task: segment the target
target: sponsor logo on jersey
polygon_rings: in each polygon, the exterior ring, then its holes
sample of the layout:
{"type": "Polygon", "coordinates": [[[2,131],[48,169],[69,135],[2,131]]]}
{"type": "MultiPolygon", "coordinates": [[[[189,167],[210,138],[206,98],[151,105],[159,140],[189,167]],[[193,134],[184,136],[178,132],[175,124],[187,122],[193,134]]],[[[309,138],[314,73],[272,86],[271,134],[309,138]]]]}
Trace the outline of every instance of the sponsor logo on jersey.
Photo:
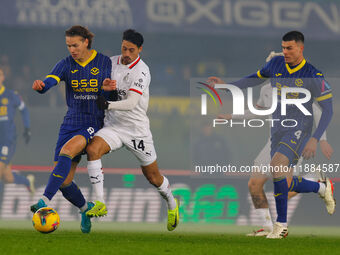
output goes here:
{"type": "Polygon", "coordinates": [[[134,85],[142,89],[143,89],[144,85],[141,84],[140,81],[141,80],[143,79],[140,79],[139,82],[134,82],[134,85]]]}
{"type": "Polygon", "coordinates": [[[80,70],[71,70],[72,75],[73,74],[79,71],[80,70]]]}
{"type": "Polygon", "coordinates": [[[295,85],[299,87],[303,86],[303,82],[302,79],[296,79],[295,81],[295,85]]]}
{"type": "Polygon", "coordinates": [[[2,98],[1,103],[3,105],[7,105],[9,101],[8,102],[8,98],[2,98]]]}
{"type": "Polygon", "coordinates": [[[127,95],[126,90],[118,89],[118,95],[121,96],[126,96],[127,95]]]}
{"type": "Polygon", "coordinates": [[[92,75],[96,75],[99,74],[99,69],[95,67],[93,68],[92,68],[90,72],[91,72],[92,75]]]}
{"type": "Polygon", "coordinates": [[[125,77],[123,79],[124,82],[128,83],[130,81],[129,77],[129,73],[127,73],[125,77]]]}

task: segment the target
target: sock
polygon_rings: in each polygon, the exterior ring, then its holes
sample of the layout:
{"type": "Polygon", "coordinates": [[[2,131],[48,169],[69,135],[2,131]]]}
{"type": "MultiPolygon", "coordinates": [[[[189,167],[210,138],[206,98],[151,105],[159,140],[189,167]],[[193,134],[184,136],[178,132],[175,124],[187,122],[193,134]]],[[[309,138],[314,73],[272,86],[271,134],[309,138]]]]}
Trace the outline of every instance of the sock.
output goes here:
{"type": "Polygon", "coordinates": [[[47,206],[50,201],[46,196],[42,196],[41,198],[45,203],[47,206]]]}
{"type": "Polygon", "coordinates": [[[79,208],[82,213],[83,213],[87,211],[88,207],[87,203],[86,203],[80,208],[79,208]]]}
{"type": "Polygon", "coordinates": [[[23,176],[15,172],[13,172],[14,179],[14,183],[17,184],[23,184],[28,187],[29,187],[29,181],[26,176],[23,176]]]}
{"type": "Polygon", "coordinates": [[[86,203],[85,199],[81,191],[77,185],[73,182],[66,187],[60,188],[60,190],[65,198],[75,206],[79,208],[83,207],[86,203]]]}
{"type": "Polygon", "coordinates": [[[316,193],[319,191],[320,185],[318,182],[308,180],[299,176],[293,176],[293,177],[289,191],[294,191],[300,193],[307,193],[312,192],[316,193]]]}
{"type": "Polygon", "coordinates": [[[279,222],[282,226],[287,228],[288,226],[287,222],[283,223],[284,222],[279,222]]]}
{"type": "Polygon", "coordinates": [[[325,195],[326,185],[324,183],[320,182],[319,184],[319,188],[318,192],[323,198],[325,195]]]}
{"type": "Polygon", "coordinates": [[[91,184],[96,196],[96,200],[105,203],[104,198],[104,177],[102,169],[102,164],[100,158],[99,160],[89,161],[88,162],[87,167],[90,180],[91,184]]]}
{"type": "Polygon", "coordinates": [[[273,225],[270,213],[269,208],[257,208],[259,209],[255,209],[255,213],[260,217],[261,222],[261,226],[268,228],[270,228],[271,231],[272,229],[272,225],[273,225]]]}
{"type": "Polygon", "coordinates": [[[166,200],[168,207],[169,210],[173,210],[177,207],[176,202],[171,191],[170,186],[168,179],[164,176],[163,177],[163,183],[157,189],[161,196],[166,200]]]}
{"type": "Polygon", "coordinates": [[[283,223],[287,223],[287,212],[288,192],[288,186],[287,182],[286,177],[280,177],[278,178],[274,178],[273,183],[274,181],[274,195],[276,204],[276,208],[278,217],[277,218],[277,222],[283,223]]]}
{"type": "Polygon", "coordinates": [[[50,200],[51,200],[67,177],[71,168],[71,166],[72,158],[69,156],[64,154],[60,154],[58,158],[58,162],[51,174],[49,178],[48,183],[46,187],[43,195],[49,199],[50,200]]]}

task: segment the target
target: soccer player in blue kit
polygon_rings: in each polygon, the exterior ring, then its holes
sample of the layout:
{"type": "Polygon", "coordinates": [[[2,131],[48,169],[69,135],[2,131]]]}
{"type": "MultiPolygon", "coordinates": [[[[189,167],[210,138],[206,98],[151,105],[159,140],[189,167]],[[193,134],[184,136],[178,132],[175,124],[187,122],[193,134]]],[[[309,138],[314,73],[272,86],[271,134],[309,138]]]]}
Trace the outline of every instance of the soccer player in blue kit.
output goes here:
{"type": "Polygon", "coordinates": [[[2,185],[1,179],[7,183],[24,184],[33,196],[34,190],[34,176],[32,175],[24,176],[20,175],[16,172],[12,172],[11,165],[11,161],[14,155],[16,147],[16,131],[14,119],[15,118],[16,111],[18,108],[21,113],[22,118],[24,126],[24,137],[26,145],[30,139],[30,124],[29,113],[27,108],[18,93],[5,87],[3,83],[5,81],[5,77],[4,73],[2,69],[0,69],[0,188],[2,185]]]}
{"type": "MultiPolygon", "coordinates": [[[[255,86],[263,83],[263,79],[270,78],[272,87],[277,88],[278,94],[278,105],[272,116],[273,119],[278,119],[277,123],[273,124],[271,130],[271,166],[275,169],[280,169],[283,167],[291,167],[295,165],[301,155],[306,159],[308,159],[315,156],[317,144],[330,122],[333,114],[332,99],[331,89],[321,72],[305,60],[303,55],[304,45],[304,37],[302,33],[297,31],[291,31],[284,35],[282,39],[282,48],[284,56],[279,56],[275,57],[264,66],[260,71],[237,81],[231,83],[240,88],[245,88],[255,86]],[[311,113],[313,113],[312,107],[313,99],[318,102],[322,110],[322,114],[318,125],[312,135],[313,120],[313,116],[304,114],[296,105],[288,104],[286,115],[281,112],[281,93],[282,89],[287,87],[292,88],[303,88],[308,90],[311,94],[312,99],[302,105],[311,113]],[[283,119],[288,119],[295,120],[296,125],[289,127],[280,125],[283,119]]],[[[276,239],[280,239],[288,236],[287,215],[287,210],[288,192],[293,191],[300,193],[306,193],[310,192],[319,193],[326,203],[326,207],[329,214],[333,214],[335,209],[335,200],[333,196],[333,184],[327,177],[325,182],[313,182],[297,176],[292,177],[290,173],[286,173],[283,171],[273,171],[274,193],[278,217],[276,222],[273,227],[273,231],[268,234],[266,238],[276,239]]],[[[287,98],[292,99],[304,98],[306,96],[302,93],[288,93],[287,98]]],[[[214,84],[221,84],[225,82],[216,77],[210,77],[209,81],[214,84]]]]}
{"type": "Polygon", "coordinates": [[[96,52],[91,46],[94,35],[87,28],[80,26],[73,26],[65,32],[67,49],[71,55],[58,62],[44,81],[38,80],[34,81],[32,88],[40,93],[45,93],[52,87],[57,85],[61,81],[65,81],[66,99],[68,110],[59,131],[59,137],[56,146],[54,159],[55,163],[43,195],[36,204],[31,206],[31,211],[35,213],[39,208],[47,206],[50,201],[59,189],[67,200],[80,209],[82,218],[81,221],[81,231],[84,233],[89,233],[91,229],[91,223],[90,218],[86,216],[86,212],[93,207],[93,203],[84,201],[86,200],[80,190],[73,180],[77,165],[81,159],[81,155],[92,137],[103,125],[104,111],[99,109],[96,104],[97,95],[104,94],[104,90],[109,91],[115,89],[115,82],[105,78],[110,78],[112,64],[110,58],[101,54],[96,52]]]}

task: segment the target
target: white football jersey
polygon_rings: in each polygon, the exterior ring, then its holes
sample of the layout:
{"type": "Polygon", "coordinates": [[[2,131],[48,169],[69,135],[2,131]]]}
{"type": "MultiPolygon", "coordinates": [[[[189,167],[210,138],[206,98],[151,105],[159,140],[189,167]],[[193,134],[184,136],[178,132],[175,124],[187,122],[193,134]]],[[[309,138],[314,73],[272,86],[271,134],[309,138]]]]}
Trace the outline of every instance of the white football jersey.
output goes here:
{"type": "Polygon", "coordinates": [[[111,79],[117,81],[117,87],[118,93],[122,100],[126,99],[129,91],[132,91],[141,95],[138,104],[131,110],[107,110],[105,113],[104,126],[115,126],[119,129],[136,137],[140,137],[150,135],[149,120],[146,114],[148,108],[149,98],[149,86],[151,79],[149,68],[142,60],[139,56],[134,62],[128,65],[123,65],[121,62],[121,55],[111,57],[112,63],[111,79]]]}

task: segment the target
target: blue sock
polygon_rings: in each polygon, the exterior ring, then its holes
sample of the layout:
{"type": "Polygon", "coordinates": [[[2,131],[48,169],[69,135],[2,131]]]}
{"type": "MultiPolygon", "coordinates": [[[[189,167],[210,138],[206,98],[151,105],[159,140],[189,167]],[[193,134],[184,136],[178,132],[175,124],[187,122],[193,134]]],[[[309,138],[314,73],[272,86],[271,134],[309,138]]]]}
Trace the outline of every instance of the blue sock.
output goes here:
{"type": "Polygon", "coordinates": [[[58,158],[58,162],[51,174],[49,178],[48,183],[46,187],[43,195],[46,197],[50,200],[51,200],[67,177],[69,173],[71,168],[72,158],[69,156],[64,154],[60,154],[58,158]]]}
{"type": "Polygon", "coordinates": [[[274,178],[273,183],[274,181],[274,195],[276,203],[276,208],[278,217],[277,218],[277,222],[286,223],[287,223],[287,212],[288,192],[288,186],[286,177],[281,177],[277,178],[274,178]]]}
{"type": "Polygon", "coordinates": [[[73,182],[71,184],[65,187],[61,188],[60,189],[60,190],[65,198],[74,205],[79,208],[83,207],[84,206],[86,202],[84,197],[81,191],[77,185],[73,182]]]}
{"type": "Polygon", "coordinates": [[[318,193],[320,185],[318,182],[310,181],[303,178],[299,176],[293,176],[293,178],[289,191],[294,191],[300,193],[307,193],[311,192],[318,193]]]}
{"type": "Polygon", "coordinates": [[[26,176],[23,176],[15,172],[12,172],[14,177],[14,183],[17,184],[23,184],[28,187],[29,187],[29,182],[26,176]]]}

